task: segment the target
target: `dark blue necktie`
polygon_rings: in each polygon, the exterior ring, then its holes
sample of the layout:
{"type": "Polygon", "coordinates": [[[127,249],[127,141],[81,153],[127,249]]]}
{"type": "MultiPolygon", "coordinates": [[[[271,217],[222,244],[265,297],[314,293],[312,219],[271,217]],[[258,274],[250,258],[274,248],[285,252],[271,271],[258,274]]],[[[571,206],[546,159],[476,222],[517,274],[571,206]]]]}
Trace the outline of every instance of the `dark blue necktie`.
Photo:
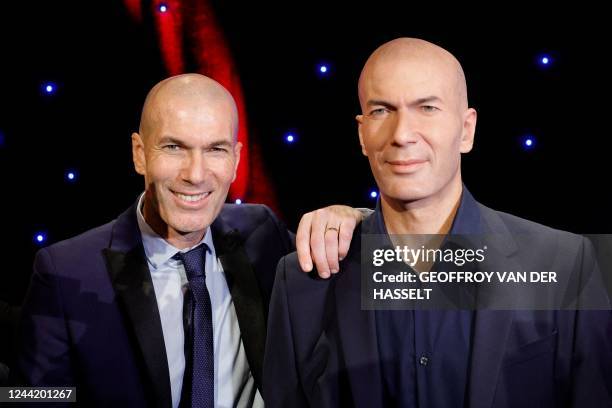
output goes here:
{"type": "MultiPolygon", "coordinates": [[[[205,259],[207,247],[205,243],[185,253],[177,253],[173,258],[181,260],[185,268],[189,284],[190,293],[186,294],[184,305],[189,323],[185,332],[186,343],[190,343],[192,347],[187,347],[188,352],[183,384],[191,387],[191,392],[182,392],[184,397],[190,396],[191,407],[204,408],[214,408],[214,364],[212,316],[210,296],[206,286],[205,275],[205,259]]],[[[181,406],[185,405],[182,400],[181,406]]]]}

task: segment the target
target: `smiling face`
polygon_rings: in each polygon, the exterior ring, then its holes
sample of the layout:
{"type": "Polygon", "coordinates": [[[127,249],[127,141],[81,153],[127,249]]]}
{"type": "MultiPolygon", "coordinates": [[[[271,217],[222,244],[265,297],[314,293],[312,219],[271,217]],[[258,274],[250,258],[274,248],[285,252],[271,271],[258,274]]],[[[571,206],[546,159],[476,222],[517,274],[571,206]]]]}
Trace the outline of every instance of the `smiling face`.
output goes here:
{"type": "Polygon", "coordinates": [[[241,144],[236,142],[236,116],[233,101],[224,89],[216,89],[219,85],[204,77],[194,76],[183,76],[169,80],[188,82],[177,85],[188,85],[178,89],[166,89],[177,84],[167,83],[152,96],[145,105],[141,131],[132,135],[134,161],[137,172],[145,177],[144,218],[151,227],[171,244],[179,248],[188,247],[198,242],[219,213],[225,201],[230,185],[236,176],[241,144]],[[198,93],[198,86],[204,86],[202,92],[198,93]]]}
{"type": "Polygon", "coordinates": [[[359,92],[362,114],[357,116],[360,141],[363,153],[367,156],[374,176],[384,199],[404,203],[433,198],[451,189],[461,185],[460,164],[460,154],[471,151],[476,120],[476,111],[468,109],[463,76],[456,60],[445,51],[433,45],[420,40],[415,43],[401,39],[384,45],[370,57],[360,77],[359,92]]]}

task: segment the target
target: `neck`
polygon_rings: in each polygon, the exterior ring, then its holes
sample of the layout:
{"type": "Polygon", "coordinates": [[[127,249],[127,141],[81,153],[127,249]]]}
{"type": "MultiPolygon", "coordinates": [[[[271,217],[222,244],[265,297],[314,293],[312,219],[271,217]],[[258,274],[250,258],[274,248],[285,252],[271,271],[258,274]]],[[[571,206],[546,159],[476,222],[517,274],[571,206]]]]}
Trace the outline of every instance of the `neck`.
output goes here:
{"type": "Polygon", "coordinates": [[[156,233],[172,246],[179,249],[183,249],[193,247],[201,241],[207,231],[207,230],[184,233],[181,233],[169,227],[161,218],[158,212],[154,209],[152,204],[145,198],[143,208],[143,217],[145,221],[151,228],[156,233]]]}
{"type": "Polygon", "coordinates": [[[381,194],[381,206],[388,234],[448,234],[460,202],[462,190],[461,177],[456,178],[433,195],[419,200],[407,201],[397,200],[381,194]]]}
{"type": "Polygon", "coordinates": [[[199,243],[203,238],[205,236],[206,230],[203,232],[196,232],[183,234],[179,234],[175,232],[174,234],[167,234],[167,236],[163,237],[168,243],[178,249],[184,249],[193,247],[199,243]]]}

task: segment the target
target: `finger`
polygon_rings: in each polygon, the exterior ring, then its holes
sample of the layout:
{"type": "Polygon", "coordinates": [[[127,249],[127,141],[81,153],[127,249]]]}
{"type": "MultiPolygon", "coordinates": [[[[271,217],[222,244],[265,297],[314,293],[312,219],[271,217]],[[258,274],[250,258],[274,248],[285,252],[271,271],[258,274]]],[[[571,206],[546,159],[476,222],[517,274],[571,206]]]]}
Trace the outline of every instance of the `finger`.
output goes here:
{"type": "Polygon", "coordinates": [[[310,272],[313,267],[311,255],[310,240],[312,219],[314,213],[310,212],[303,215],[299,224],[296,236],[296,247],[299,263],[303,271],[310,272]]]}
{"type": "Polygon", "coordinates": [[[327,260],[325,246],[325,229],[327,225],[327,217],[324,211],[319,210],[314,213],[311,228],[310,241],[311,257],[317,269],[318,273],[321,278],[326,278],[330,276],[330,272],[327,260]]]}
{"type": "Polygon", "coordinates": [[[337,273],[339,269],[338,252],[338,233],[339,229],[331,229],[327,228],[325,232],[324,239],[325,239],[326,259],[328,267],[331,273],[337,273]]]}
{"type": "Polygon", "coordinates": [[[353,233],[357,224],[356,225],[356,220],[352,219],[342,223],[338,236],[338,254],[339,260],[343,259],[347,256],[353,236],[353,233]]]}

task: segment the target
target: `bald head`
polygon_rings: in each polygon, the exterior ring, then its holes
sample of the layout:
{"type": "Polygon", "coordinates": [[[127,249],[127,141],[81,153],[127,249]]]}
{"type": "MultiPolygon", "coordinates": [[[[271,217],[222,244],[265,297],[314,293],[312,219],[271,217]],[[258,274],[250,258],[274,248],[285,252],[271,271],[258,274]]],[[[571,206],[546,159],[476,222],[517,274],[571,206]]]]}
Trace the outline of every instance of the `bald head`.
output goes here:
{"type": "Polygon", "coordinates": [[[191,73],[174,76],[161,81],[152,88],[146,97],[141,116],[139,131],[144,140],[159,126],[164,115],[176,115],[178,110],[186,111],[196,115],[200,110],[213,108],[230,120],[234,136],[237,137],[238,123],[238,117],[236,105],[232,96],[222,85],[210,78],[200,74],[191,73]]]}
{"type": "Polygon", "coordinates": [[[450,53],[444,49],[427,41],[415,38],[398,38],[384,44],[375,50],[368,59],[361,73],[358,86],[360,103],[363,108],[367,102],[366,97],[366,90],[371,88],[373,82],[378,81],[388,74],[389,69],[393,67],[401,67],[405,76],[416,75],[415,70],[428,73],[431,80],[438,81],[449,87],[452,96],[455,100],[459,109],[464,110],[468,108],[467,89],[464,72],[458,60],[450,53]]]}

